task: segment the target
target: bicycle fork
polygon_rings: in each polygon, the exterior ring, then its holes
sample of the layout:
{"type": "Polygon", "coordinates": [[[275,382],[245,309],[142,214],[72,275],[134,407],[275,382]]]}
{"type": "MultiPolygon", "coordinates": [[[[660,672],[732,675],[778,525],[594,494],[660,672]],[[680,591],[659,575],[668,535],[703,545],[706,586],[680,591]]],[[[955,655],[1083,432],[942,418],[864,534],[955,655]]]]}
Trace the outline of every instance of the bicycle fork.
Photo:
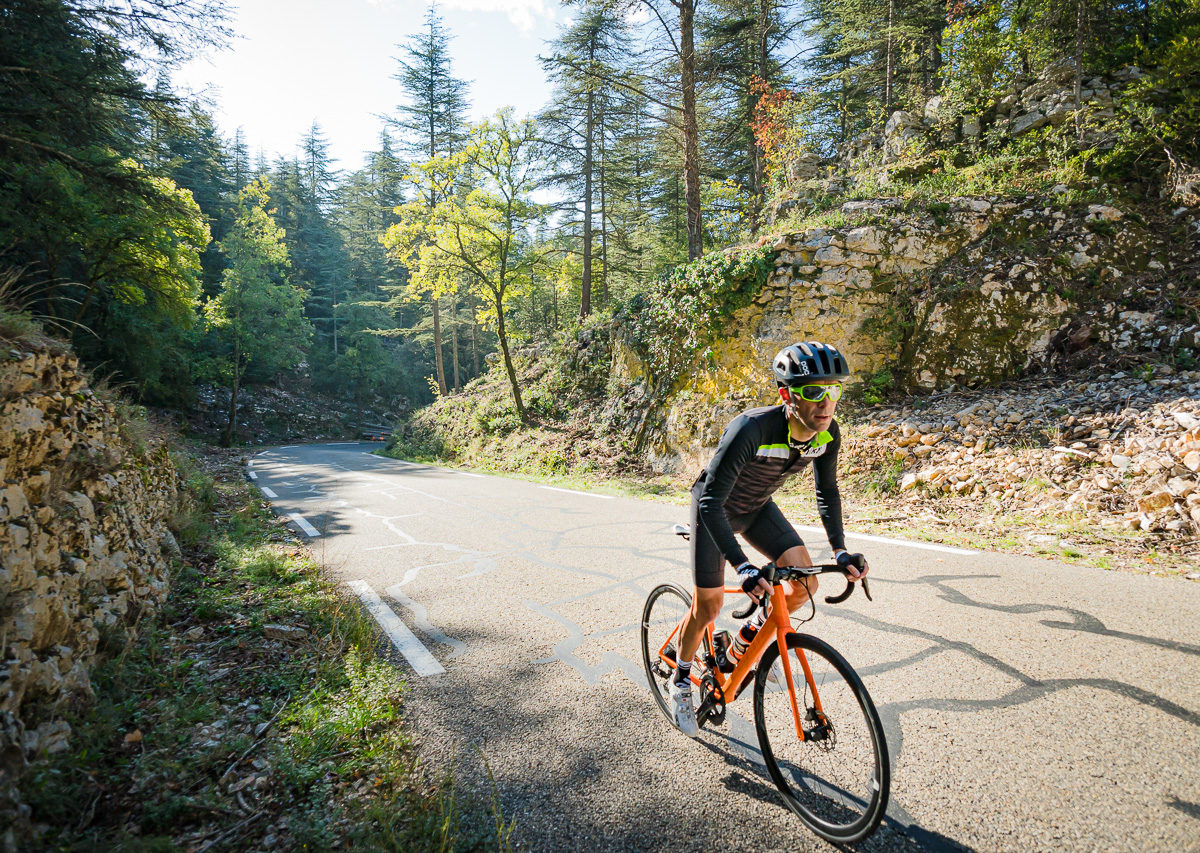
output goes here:
{"type": "Polygon", "coordinates": [[[797,738],[801,741],[828,739],[828,726],[808,660],[801,649],[797,649],[797,656],[803,670],[805,685],[811,689],[813,708],[804,709],[802,716],[787,640],[787,636],[792,632],[790,614],[782,585],[777,584],[772,588],[770,621],[774,624],[776,631],[776,644],[783,670],[797,738]],[[804,720],[818,724],[807,730],[803,725],[804,720]]]}

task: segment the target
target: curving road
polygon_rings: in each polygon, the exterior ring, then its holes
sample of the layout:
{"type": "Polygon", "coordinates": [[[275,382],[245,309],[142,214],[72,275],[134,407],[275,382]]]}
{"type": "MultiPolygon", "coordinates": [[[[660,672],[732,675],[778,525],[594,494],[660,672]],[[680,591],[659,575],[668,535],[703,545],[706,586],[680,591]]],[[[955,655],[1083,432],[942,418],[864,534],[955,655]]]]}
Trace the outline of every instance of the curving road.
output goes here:
{"type": "MultiPolygon", "coordinates": [[[[487,801],[495,791],[518,848],[535,850],[808,850],[830,848],[806,830],[781,804],[758,758],[748,698],[732,704],[726,724],[691,742],[666,723],[646,691],[636,633],[645,594],[662,580],[689,583],[686,544],[669,533],[686,509],[378,458],[369,444],[289,446],[262,452],[247,470],[280,515],[289,516],[333,575],[359,594],[392,635],[409,687],[405,699],[428,765],[450,767],[487,801]]],[[[843,606],[824,606],[810,628],[843,652],[864,678],[885,721],[893,765],[892,800],[885,824],[863,850],[1200,850],[1200,585],[1020,558],[850,535],[849,545],[871,557],[874,604],[857,594],[843,606]]],[[[828,552],[821,534],[801,526],[817,558],[828,552]]]]}

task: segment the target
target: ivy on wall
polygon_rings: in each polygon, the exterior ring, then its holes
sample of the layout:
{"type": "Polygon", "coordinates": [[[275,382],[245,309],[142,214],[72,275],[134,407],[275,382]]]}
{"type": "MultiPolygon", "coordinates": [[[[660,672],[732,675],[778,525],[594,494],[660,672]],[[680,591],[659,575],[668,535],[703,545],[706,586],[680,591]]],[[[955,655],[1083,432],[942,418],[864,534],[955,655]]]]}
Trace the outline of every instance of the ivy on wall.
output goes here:
{"type": "Polygon", "coordinates": [[[725,331],[735,312],[749,304],[763,290],[771,271],[774,252],[769,246],[737,248],[710,254],[690,264],[676,268],[671,274],[659,280],[630,303],[622,323],[632,345],[642,359],[653,383],[664,392],[694,369],[697,361],[708,358],[720,332],[725,331]]]}

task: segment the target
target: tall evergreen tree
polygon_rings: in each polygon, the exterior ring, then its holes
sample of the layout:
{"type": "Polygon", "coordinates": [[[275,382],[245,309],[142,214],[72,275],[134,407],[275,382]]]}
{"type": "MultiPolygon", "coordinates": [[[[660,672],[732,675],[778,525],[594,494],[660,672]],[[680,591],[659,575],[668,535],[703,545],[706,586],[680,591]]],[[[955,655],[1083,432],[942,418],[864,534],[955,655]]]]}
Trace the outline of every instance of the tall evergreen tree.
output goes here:
{"type": "MultiPolygon", "coordinates": [[[[558,165],[550,180],[567,191],[579,217],[581,236],[580,316],[587,317],[592,308],[595,215],[603,186],[604,162],[600,152],[606,151],[607,109],[617,96],[612,81],[617,73],[621,57],[627,52],[629,43],[622,18],[607,0],[590,0],[581,7],[579,16],[552,45],[553,51],[542,63],[555,87],[552,103],[544,113],[540,124],[543,134],[551,143],[552,157],[558,165]]],[[[603,246],[607,245],[604,219],[601,213],[600,229],[603,246]]]]}
{"type": "MultiPolygon", "coordinates": [[[[467,82],[454,77],[449,49],[450,35],[435,7],[430,4],[422,31],[413,35],[403,47],[403,57],[399,61],[399,69],[393,78],[399,81],[408,101],[397,107],[398,116],[393,120],[407,151],[423,160],[449,155],[462,145],[469,107],[467,82]]],[[[432,292],[431,297],[437,377],[440,393],[447,393],[442,344],[440,297],[432,292]]],[[[439,200],[431,195],[428,201],[430,207],[435,207],[439,200]]]]}

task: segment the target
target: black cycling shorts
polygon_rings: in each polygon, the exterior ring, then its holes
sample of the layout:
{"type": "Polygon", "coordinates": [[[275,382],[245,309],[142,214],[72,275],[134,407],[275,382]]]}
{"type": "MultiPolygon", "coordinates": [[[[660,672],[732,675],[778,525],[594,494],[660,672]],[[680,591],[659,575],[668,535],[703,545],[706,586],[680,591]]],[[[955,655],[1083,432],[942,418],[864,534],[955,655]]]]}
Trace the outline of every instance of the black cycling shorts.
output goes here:
{"type": "MultiPolygon", "coordinates": [[[[803,545],[803,541],[793,526],[789,524],[773,500],[769,501],[754,513],[742,516],[729,516],[730,525],[735,533],[739,533],[755,549],[772,561],[778,560],[789,548],[803,545]]],[[[693,493],[690,514],[690,552],[695,586],[699,588],[715,588],[724,586],[724,557],[711,535],[698,516],[698,501],[693,493]]]]}

